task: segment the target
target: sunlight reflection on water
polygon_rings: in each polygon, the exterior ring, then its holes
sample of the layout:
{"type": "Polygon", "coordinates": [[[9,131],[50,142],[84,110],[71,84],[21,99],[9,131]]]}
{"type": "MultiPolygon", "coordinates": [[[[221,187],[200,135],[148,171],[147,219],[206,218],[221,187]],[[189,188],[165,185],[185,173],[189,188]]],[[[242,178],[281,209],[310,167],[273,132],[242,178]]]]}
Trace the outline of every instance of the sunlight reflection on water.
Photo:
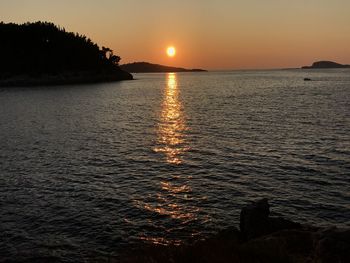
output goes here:
{"type": "MultiPolygon", "coordinates": [[[[179,97],[180,92],[177,81],[177,75],[173,73],[166,74],[166,85],[159,119],[159,123],[157,127],[157,139],[156,146],[152,149],[157,153],[161,153],[164,157],[167,164],[179,166],[183,163],[183,154],[189,150],[185,133],[188,129],[185,122],[185,113],[179,97]]],[[[143,202],[137,201],[136,206],[141,208],[146,211],[157,214],[171,220],[176,221],[176,225],[184,225],[196,220],[200,209],[185,203],[193,199],[191,196],[192,190],[189,181],[192,177],[184,175],[180,177],[172,177],[168,180],[163,180],[159,182],[159,190],[153,198],[153,202],[143,202]]],[[[139,237],[141,240],[157,244],[180,244],[181,240],[168,239],[165,234],[161,237],[148,235],[139,237]]],[[[173,229],[166,229],[165,232],[171,233],[173,229]]]]}
{"type": "Polygon", "coordinates": [[[162,106],[162,110],[160,118],[160,122],[158,126],[158,146],[154,148],[154,151],[158,153],[164,153],[168,163],[179,165],[183,162],[182,157],[183,153],[184,153],[190,149],[186,144],[185,132],[187,129],[185,122],[184,115],[184,109],[179,98],[179,90],[177,82],[177,78],[176,73],[168,73],[167,76],[167,83],[165,91],[165,95],[162,106]]]}

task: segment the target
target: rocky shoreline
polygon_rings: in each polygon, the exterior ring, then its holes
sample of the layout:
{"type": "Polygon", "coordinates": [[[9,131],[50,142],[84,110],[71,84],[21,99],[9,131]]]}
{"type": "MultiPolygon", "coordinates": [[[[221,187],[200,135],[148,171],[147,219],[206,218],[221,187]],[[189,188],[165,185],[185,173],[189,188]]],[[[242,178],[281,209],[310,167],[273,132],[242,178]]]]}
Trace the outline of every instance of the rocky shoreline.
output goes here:
{"type": "Polygon", "coordinates": [[[335,227],[324,228],[315,226],[304,225],[279,217],[270,217],[270,206],[267,199],[262,199],[243,208],[240,215],[240,229],[233,227],[221,231],[216,235],[203,241],[199,241],[191,245],[172,246],[168,247],[153,245],[147,246],[128,253],[118,260],[113,262],[123,262],[127,263],[144,262],[160,263],[171,262],[227,262],[272,263],[276,262],[297,263],[345,263],[350,262],[350,229],[342,229],[335,227]]]}

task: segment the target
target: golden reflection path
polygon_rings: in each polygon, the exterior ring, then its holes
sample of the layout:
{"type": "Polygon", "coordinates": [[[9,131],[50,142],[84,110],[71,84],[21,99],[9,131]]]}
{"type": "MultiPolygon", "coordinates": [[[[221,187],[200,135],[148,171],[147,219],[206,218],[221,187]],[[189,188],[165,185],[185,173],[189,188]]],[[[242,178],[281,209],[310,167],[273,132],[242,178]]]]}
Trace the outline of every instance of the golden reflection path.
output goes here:
{"type": "MultiPolygon", "coordinates": [[[[154,195],[134,200],[136,206],[150,213],[155,213],[164,218],[168,223],[170,219],[172,227],[167,223],[167,228],[163,231],[164,235],[160,236],[149,234],[142,235],[140,239],[151,243],[167,245],[170,244],[181,244],[181,239],[174,238],[173,233],[197,220],[200,209],[193,204],[194,200],[193,193],[190,183],[192,176],[180,173],[165,180],[159,181],[159,189],[154,195]]],[[[175,165],[174,172],[176,172],[176,167],[183,163],[183,155],[190,149],[186,140],[186,132],[188,129],[185,122],[184,110],[179,97],[179,89],[177,81],[177,75],[170,72],[167,76],[162,107],[157,128],[157,137],[156,146],[152,149],[157,153],[163,154],[166,162],[170,165],[175,165]]],[[[194,230],[190,235],[195,236],[201,234],[194,230]]],[[[159,221],[158,224],[163,224],[159,221]]],[[[156,222],[149,222],[153,224],[156,222]]]]}
{"type": "Polygon", "coordinates": [[[179,90],[177,82],[177,77],[175,73],[167,73],[167,83],[165,91],[165,94],[162,106],[162,110],[158,127],[158,137],[157,144],[158,146],[154,148],[155,153],[156,152],[164,153],[167,163],[179,165],[183,162],[182,156],[188,150],[188,146],[186,146],[185,132],[187,129],[185,122],[184,114],[184,110],[179,98],[179,90]]]}

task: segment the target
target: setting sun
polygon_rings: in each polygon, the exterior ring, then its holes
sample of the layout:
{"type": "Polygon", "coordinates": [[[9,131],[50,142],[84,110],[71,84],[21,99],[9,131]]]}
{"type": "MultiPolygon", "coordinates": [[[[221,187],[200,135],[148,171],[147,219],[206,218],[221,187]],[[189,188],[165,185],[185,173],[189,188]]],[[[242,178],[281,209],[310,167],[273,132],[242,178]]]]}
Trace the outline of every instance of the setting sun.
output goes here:
{"type": "Polygon", "coordinates": [[[169,47],[168,47],[166,52],[169,57],[174,57],[176,55],[176,51],[175,47],[171,46],[169,47]]]}

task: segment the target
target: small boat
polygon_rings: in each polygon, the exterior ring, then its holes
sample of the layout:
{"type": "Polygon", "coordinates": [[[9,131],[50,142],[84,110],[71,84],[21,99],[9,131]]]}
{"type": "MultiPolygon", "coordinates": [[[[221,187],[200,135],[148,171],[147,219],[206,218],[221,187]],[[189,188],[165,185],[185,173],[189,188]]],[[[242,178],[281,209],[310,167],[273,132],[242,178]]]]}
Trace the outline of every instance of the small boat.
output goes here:
{"type": "Polygon", "coordinates": [[[304,81],[311,81],[311,79],[309,78],[304,78],[304,81]]]}

